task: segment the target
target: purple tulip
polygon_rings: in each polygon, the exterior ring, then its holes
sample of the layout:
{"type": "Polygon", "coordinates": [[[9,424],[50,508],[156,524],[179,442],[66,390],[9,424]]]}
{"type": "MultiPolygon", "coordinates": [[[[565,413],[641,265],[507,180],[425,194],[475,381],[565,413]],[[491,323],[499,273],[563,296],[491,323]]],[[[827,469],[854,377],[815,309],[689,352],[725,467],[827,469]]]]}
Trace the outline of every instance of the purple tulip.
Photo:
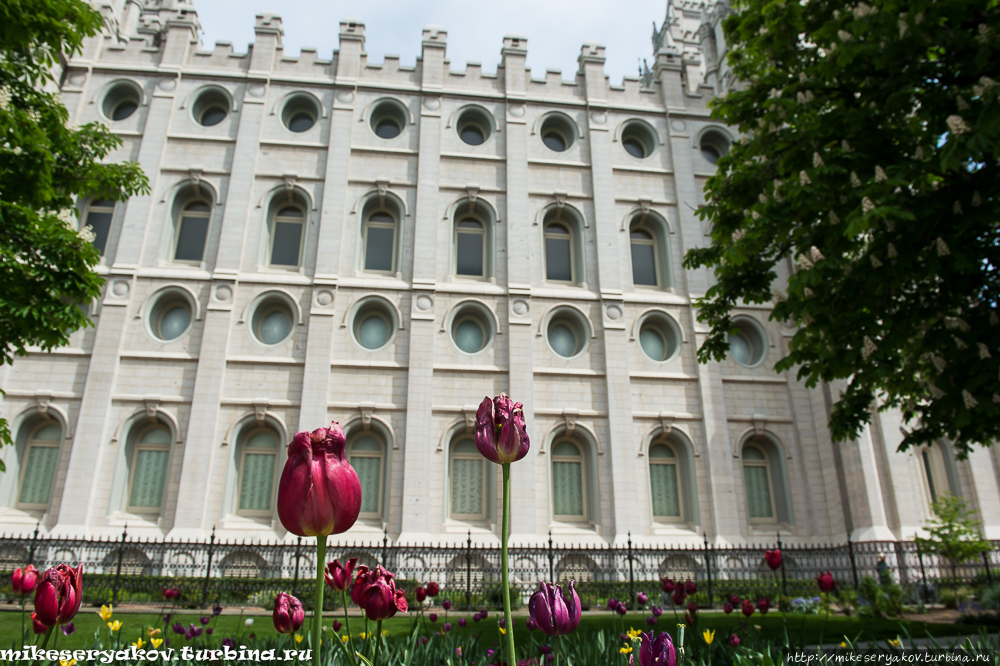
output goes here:
{"type": "Polygon", "coordinates": [[[222,606],[217,604],[212,607],[213,616],[217,616],[221,614],[223,610],[222,606]]]}
{"type": "Polygon", "coordinates": [[[405,592],[401,589],[396,588],[393,574],[379,565],[376,569],[368,574],[366,580],[367,584],[363,592],[360,605],[365,612],[366,617],[373,621],[380,621],[392,617],[398,612],[406,613],[408,609],[405,592]]]}
{"type": "Polygon", "coordinates": [[[192,631],[194,636],[197,637],[201,636],[203,629],[199,627],[195,627],[192,623],[192,631]]]}
{"type": "Polygon", "coordinates": [[[163,617],[165,625],[170,623],[171,617],[172,619],[172,614],[170,613],[165,613],[163,617]]]}
{"type": "Polygon", "coordinates": [[[655,625],[657,621],[656,617],[652,616],[647,616],[646,619],[646,623],[651,626],[655,625]]]}
{"type": "Polygon", "coordinates": [[[335,632],[339,632],[339,631],[343,625],[337,620],[334,620],[332,625],[333,629],[335,632]]]}
{"type": "Polygon", "coordinates": [[[561,586],[544,583],[540,583],[540,588],[529,599],[529,617],[547,636],[558,636],[565,635],[575,630],[580,623],[581,615],[580,600],[574,588],[575,581],[571,581],[568,588],[569,594],[565,596],[561,586]]]}
{"type": "Polygon", "coordinates": [[[729,644],[734,648],[739,646],[741,642],[739,636],[733,633],[729,639],[729,644]]]}
{"type": "Polygon", "coordinates": [[[180,623],[174,623],[171,628],[174,632],[179,635],[185,635],[187,629],[180,623]]]}
{"type": "Polygon", "coordinates": [[[477,411],[475,440],[479,452],[487,459],[497,464],[513,463],[524,458],[528,451],[530,444],[526,429],[522,403],[515,403],[504,392],[492,399],[485,397],[477,411]]]}
{"type": "Polygon", "coordinates": [[[48,569],[40,576],[35,590],[33,619],[48,628],[67,623],[77,614],[82,602],[82,563],[75,569],[65,564],[48,569]]]}
{"type": "Polygon", "coordinates": [[[346,566],[341,564],[336,558],[333,562],[328,564],[325,573],[325,578],[326,584],[334,590],[343,592],[347,590],[351,583],[353,570],[357,562],[358,557],[353,557],[347,561],[346,566]]]}
{"type": "Polygon", "coordinates": [[[473,615],[473,621],[477,623],[479,622],[483,619],[481,615],[478,612],[473,615]]]}
{"type": "Polygon", "coordinates": [[[445,623],[443,626],[443,631],[446,633],[451,631],[452,627],[451,623],[445,623]]]}
{"type": "Polygon", "coordinates": [[[442,602],[442,607],[446,612],[449,611],[452,605],[450,601],[446,600],[442,602]]]}
{"type": "Polygon", "coordinates": [[[284,527],[298,536],[314,536],[344,533],[354,525],[360,512],[361,502],[361,485],[357,474],[344,455],[346,441],[343,429],[334,421],[330,428],[321,428],[313,431],[297,433],[288,447],[288,456],[279,483],[277,505],[279,519],[284,527]]]}
{"type": "Polygon", "coordinates": [[[627,612],[627,608],[625,604],[621,602],[618,602],[616,610],[618,614],[624,616],[627,612]]]}
{"type": "Polygon", "coordinates": [[[687,578],[685,585],[685,590],[688,595],[694,595],[697,591],[697,586],[695,582],[687,578]]]}
{"type": "Polygon", "coordinates": [[[498,621],[498,625],[502,628],[506,628],[506,618],[504,617],[500,617],[498,621]]]}
{"type": "Polygon", "coordinates": [[[537,625],[529,616],[529,618],[526,623],[527,628],[529,631],[533,631],[537,629],[537,625]]]}
{"type": "Polygon", "coordinates": [[[656,606],[651,609],[652,615],[658,618],[661,615],[663,611],[661,607],[657,606],[656,606]]]}
{"type": "Polygon", "coordinates": [[[654,632],[642,633],[641,646],[639,650],[639,666],[676,666],[676,653],[670,635],[664,632],[654,639],[654,632]]]}
{"type": "Polygon", "coordinates": [[[272,616],[273,624],[278,633],[285,634],[294,634],[303,624],[305,617],[304,609],[300,600],[290,594],[283,592],[277,595],[272,616]]]}
{"type": "Polygon", "coordinates": [[[202,625],[206,625],[210,622],[210,618],[205,616],[200,616],[199,620],[202,625]]]}
{"type": "Polygon", "coordinates": [[[539,649],[542,654],[549,654],[552,650],[551,646],[547,645],[543,645],[539,647],[539,649]]]}
{"type": "Polygon", "coordinates": [[[618,601],[614,598],[613,597],[608,599],[607,606],[608,610],[613,611],[617,610],[618,601]]]}
{"type": "Polygon", "coordinates": [[[438,616],[435,612],[431,612],[428,616],[430,620],[432,623],[436,623],[438,616]]]}
{"type": "Polygon", "coordinates": [[[648,601],[648,599],[647,595],[641,592],[639,592],[636,597],[639,604],[644,606],[648,601]]]}
{"type": "Polygon", "coordinates": [[[221,644],[224,648],[225,647],[232,649],[235,648],[235,642],[232,638],[227,638],[222,640],[221,644]]]}
{"type": "Polygon", "coordinates": [[[467,624],[467,619],[464,617],[462,617],[458,619],[458,623],[460,627],[464,628],[467,624]]]}
{"type": "Polygon", "coordinates": [[[75,626],[71,621],[61,627],[62,633],[66,636],[72,635],[75,631],[75,626]]]}
{"type": "Polygon", "coordinates": [[[422,637],[421,640],[422,645],[426,645],[428,641],[428,638],[426,637],[422,637]]]}
{"type": "Polygon", "coordinates": [[[188,640],[192,640],[194,636],[194,632],[190,629],[186,629],[184,633],[185,639],[188,640]]]}
{"type": "Polygon", "coordinates": [[[626,633],[620,633],[620,640],[623,642],[629,642],[630,638],[629,637],[626,633]]]}

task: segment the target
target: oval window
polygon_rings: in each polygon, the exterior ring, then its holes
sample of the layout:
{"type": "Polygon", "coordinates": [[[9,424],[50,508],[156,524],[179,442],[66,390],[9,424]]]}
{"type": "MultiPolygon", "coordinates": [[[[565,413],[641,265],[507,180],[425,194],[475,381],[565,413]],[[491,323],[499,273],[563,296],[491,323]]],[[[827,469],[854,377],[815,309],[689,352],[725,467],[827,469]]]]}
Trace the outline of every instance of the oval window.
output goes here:
{"type": "Polygon", "coordinates": [[[357,328],[357,338],[360,344],[367,349],[373,350],[378,349],[385,345],[389,337],[389,325],[382,313],[376,312],[371,312],[362,316],[357,328]]]}
{"type": "Polygon", "coordinates": [[[276,297],[262,301],[257,307],[252,320],[252,331],[255,338],[261,343],[271,346],[279,344],[287,340],[293,331],[295,318],[292,309],[284,298],[276,297]]]}

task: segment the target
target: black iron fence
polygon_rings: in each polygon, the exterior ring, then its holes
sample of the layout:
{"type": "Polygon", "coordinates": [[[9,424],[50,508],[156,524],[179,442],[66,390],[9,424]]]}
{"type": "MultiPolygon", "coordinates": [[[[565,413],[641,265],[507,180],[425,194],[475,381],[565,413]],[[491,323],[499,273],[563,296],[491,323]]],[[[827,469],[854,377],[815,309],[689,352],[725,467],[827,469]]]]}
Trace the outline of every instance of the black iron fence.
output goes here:
{"type": "MultiPolygon", "coordinates": [[[[885,554],[881,575],[890,577],[917,598],[929,600],[938,586],[991,584],[1000,571],[1000,542],[979,559],[956,564],[919,550],[914,542],[849,542],[841,545],[783,545],[779,534],[770,548],[782,548],[782,568],[772,572],[764,562],[764,546],[712,546],[707,539],[699,546],[636,547],[629,540],[625,547],[568,547],[555,545],[550,537],[547,546],[512,546],[509,551],[514,607],[523,605],[541,580],[565,583],[574,580],[584,608],[600,607],[612,596],[634,606],[638,592],[669,607],[669,598],[661,593],[661,579],[694,580],[699,588],[693,599],[703,608],[720,604],[732,594],[755,598],[780,592],[796,597],[817,595],[816,575],[829,571],[840,585],[856,587],[865,576],[880,577],[879,556],[885,554]]],[[[222,542],[213,535],[207,542],[155,541],[130,538],[124,531],[119,539],[69,539],[40,537],[37,530],[30,536],[0,536],[0,600],[15,601],[10,588],[10,571],[30,563],[41,570],[60,563],[84,563],[85,603],[145,604],[162,602],[164,588],[180,589],[180,605],[197,606],[219,603],[225,606],[269,607],[278,591],[304,592],[315,576],[313,542],[273,543],[252,541],[222,542]]],[[[471,537],[461,546],[391,544],[386,534],[380,542],[328,546],[327,560],[354,558],[373,569],[379,563],[395,573],[398,582],[406,591],[433,580],[443,589],[439,601],[447,598],[458,608],[500,607],[500,547],[473,546],[471,537]]],[[[326,603],[331,610],[340,603],[339,595],[327,594],[326,603]]],[[[313,595],[301,594],[307,605],[313,595]]]]}

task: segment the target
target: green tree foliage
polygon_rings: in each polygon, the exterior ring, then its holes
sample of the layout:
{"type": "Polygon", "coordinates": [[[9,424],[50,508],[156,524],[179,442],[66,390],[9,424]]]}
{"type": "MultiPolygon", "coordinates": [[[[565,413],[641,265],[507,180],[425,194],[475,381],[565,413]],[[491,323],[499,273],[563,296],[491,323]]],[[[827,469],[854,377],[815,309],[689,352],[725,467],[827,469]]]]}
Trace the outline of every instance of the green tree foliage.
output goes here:
{"type": "Polygon", "coordinates": [[[701,301],[699,318],[713,327],[698,356],[702,362],[726,357],[733,307],[775,300],[772,318],[799,326],[776,370],[796,369],[808,385],[849,378],[830,419],[836,441],[856,437],[872,416],[873,399],[878,395],[881,409],[900,408],[913,427],[900,445],[903,450],[947,435],[963,458],[975,443],[988,445],[1000,436],[1000,89],[996,81],[1000,56],[1000,0],[875,0],[872,4],[819,0],[741,1],[724,23],[734,75],[746,84],[712,102],[714,117],[740,130],[744,137],[718,163],[718,173],[708,181],[702,216],[713,224],[711,246],[690,250],[683,265],[715,269],[716,282],[701,301]],[[776,281],[778,263],[794,268],[786,285],[776,281]]]}
{"type": "Polygon", "coordinates": [[[929,536],[915,538],[918,548],[925,553],[933,553],[945,559],[952,566],[952,578],[957,581],[957,565],[992,549],[992,544],[981,537],[981,522],[975,519],[962,498],[950,495],[945,495],[932,504],[933,517],[927,521],[924,527],[929,536]]]}
{"type": "MultiPolygon", "coordinates": [[[[98,296],[103,282],[93,269],[101,257],[86,234],[78,234],[74,202],[77,196],[94,196],[122,201],[139,192],[148,192],[148,183],[137,163],[107,164],[101,161],[122,142],[100,123],[71,128],[67,111],[59,100],[53,75],[61,57],[79,51],[85,38],[101,31],[103,17],[82,0],[3,0],[0,4],[0,363],[12,363],[14,355],[23,355],[28,344],[48,350],[66,344],[72,332],[91,323],[79,306],[98,296]]],[[[0,446],[11,442],[6,422],[0,418],[0,446]]]]}

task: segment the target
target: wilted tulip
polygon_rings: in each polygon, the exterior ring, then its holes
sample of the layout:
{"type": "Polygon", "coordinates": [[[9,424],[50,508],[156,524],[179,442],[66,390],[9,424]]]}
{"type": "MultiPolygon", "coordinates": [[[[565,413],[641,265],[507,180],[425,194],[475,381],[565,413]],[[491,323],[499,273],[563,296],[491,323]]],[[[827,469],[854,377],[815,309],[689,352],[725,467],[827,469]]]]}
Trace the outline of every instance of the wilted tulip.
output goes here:
{"type": "Polygon", "coordinates": [[[735,648],[739,646],[741,642],[739,638],[736,634],[732,634],[728,641],[731,646],[735,648]]]}
{"type": "Polygon", "coordinates": [[[305,613],[301,601],[288,593],[282,592],[277,595],[273,612],[272,618],[275,629],[282,634],[294,634],[303,624],[305,617],[305,613]]]}
{"type": "Polygon", "coordinates": [[[782,563],[782,557],[781,552],[778,548],[774,550],[769,550],[765,551],[765,560],[769,568],[774,571],[780,568],[782,563]]]}
{"type": "Polygon", "coordinates": [[[529,617],[543,633],[549,636],[560,636],[568,634],[577,628],[581,619],[581,610],[580,601],[574,587],[575,581],[571,581],[568,590],[568,594],[564,594],[561,586],[544,583],[540,583],[540,588],[530,598],[528,603],[529,617]]]}
{"type": "Polygon", "coordinates": [[[330,428],[319,428],[311,433],[301,432],[296,434],[288,448],[288,456],[279,483],[277,505],[279,519],[286,529],[300,536],[315,536],[344,533],[354,525],[360,512],[361,502],[361,485],[356,473],[344,455],[346,441],[343,429],[334,421],[330,428]]]}
{"type": "Polygon", "coordinates": [[[730,615],[733,610],[734,609],[732,604],[728,601],[724,603],[723,609],[725,614],[730,615]]]}
{"type": "Polygon", "coordinates": [[[825,574],[821,573],[816,579],[819,588],[822,593],[828,593],[833,591],[838,586],[829,570],[825,574]]]}
{"type": "Polygon", "coordinates": [[[504,392],[492,399],[485,397],[477,411],[475,440],[479,452],[487,459],[497,464],[513,463],[524,458],[528,451],[530,444],[526,429],[522,403],[515,403],[504,392]]]}
{"type": "Polygon", "coordinates": [[[642,633],[639,651],[639,666],[676,666],[676,653],[670,635],[665,632],[654,638],[654,632],[642,633]]]}
{"type": "Polygon", "coordinates": [[[56,567],[46,570],[41,576],[36,588],[34,601],[35,611],[32,617],[47,627],[65,624],[71,620],[79,610],[82,600],[82,563],[75,569],[65,564],[61,564],[56,567]]]}
{"type": "Polygon", "coordinates": [[[690,579],[688,579],[685,584],[685,592],[689,595],[694,595],[697,591],[697,586],[695,582],[690,579]]]}
{"type": "Polygon", "coordinates": [[[440,589],[438,583],[431,581],[426,586],[426,592],[428,596],[433,597],[438,596],[440,589]]]}
{"type": "Polygon", "coordinates": [[[29,564],[24,568],[18,568],[13,572],[11,584],[13,593],[23,596],[29,594],[34,591],[38,580],[39,571],[31,564],[29,564]]]}
{"type": "Polygon", "coordinates": [[[638,603],[643,606],[648,602],[648,598],[646,594],[639,592],[636,597],[638,603]]]}
{"type": "Polygon", "coordinates": [[[746,617],[750,617],[754,612],[754,606],[753,602],[749,599],[745,599],[742,603],[742,612],[746,617]]]}
{"type": "Polygon", "coordinates": [[[669,578],[664,578],[661,584],[663,591],[668,594],[672,594],[675,588],[675,584],[673,580],[669,578]]]}
{"type": "Polygon", "coordinates": [[[757,608],[762,615],[766,615],[766,614],[770,608],[770,598],[766,596],[758,600],[757,604],[757,608]]]}
{"type": "Polygon", "coordinates": [[[364,592],[361,606],[369,620],[376,621],[384,620],[394,616],[398,612],[407,612],[407,605],[405,591],[395,588],[394,575],[379,565],[368,577],[368,584],[364,592]]]}
{"type": "Polygon", "coordinates": [[[358,557],[353,557],[348,560],[346,565],[341,565],[337,559],[327,565],[325,576],[326,584],[335,590],[343,592],[350,586],[352,578],[352,573],[357,561],[358,557]]]}
{"type": "Polygon", "coordinates": [[[676,586],[672,596],[673,603],[677,606],[681,606],[683,603],[686,596],[685,589],[681,586],[676,586]]]}
{"type": "Polygon", "coordinates": [[[174,600],[180,597],[180,592],[178,588],[163,588],[163,595],[166,600],[174,600]]]}

